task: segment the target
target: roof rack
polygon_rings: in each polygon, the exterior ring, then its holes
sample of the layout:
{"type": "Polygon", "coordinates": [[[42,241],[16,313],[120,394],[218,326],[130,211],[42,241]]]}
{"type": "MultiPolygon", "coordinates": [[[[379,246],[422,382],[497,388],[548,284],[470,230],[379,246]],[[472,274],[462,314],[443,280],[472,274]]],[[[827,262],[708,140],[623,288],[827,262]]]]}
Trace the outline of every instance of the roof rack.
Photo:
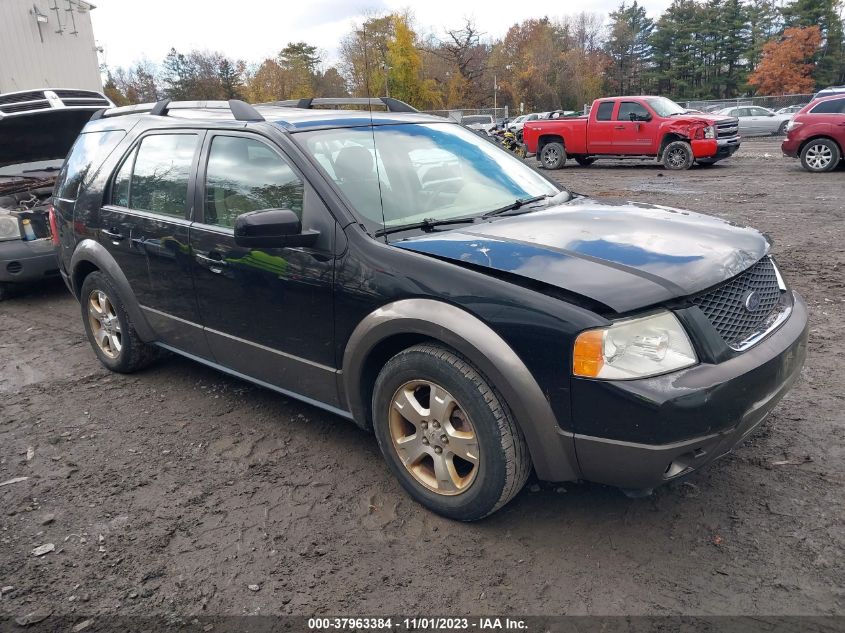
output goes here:
{"type": "Polygon", "coordinates": [[[155,116],[166,116],[169,111],[178,110],[229,110],[237,121],[252,122],[265,121],[264,117],[251,105],[240,100],[218,101],[172,101],[168,98],[154,103],[149,103],[113,108],[99,111],[93,116],[92,120],[117,116],[146,113],[155,116]]]}
{"type": "Polygon", "coordinates": [[[386,107],[389,112],[418,112],[418,110],[404,102],[390,97],[375,97],[371,98],[363,97],[359,98],[353,97],[341,97],[339,98],[309,98],[278,101],[265,104],[274,106],[310,109],[317,105],[361,105],[370,106],[374,105],[386,107]]]}

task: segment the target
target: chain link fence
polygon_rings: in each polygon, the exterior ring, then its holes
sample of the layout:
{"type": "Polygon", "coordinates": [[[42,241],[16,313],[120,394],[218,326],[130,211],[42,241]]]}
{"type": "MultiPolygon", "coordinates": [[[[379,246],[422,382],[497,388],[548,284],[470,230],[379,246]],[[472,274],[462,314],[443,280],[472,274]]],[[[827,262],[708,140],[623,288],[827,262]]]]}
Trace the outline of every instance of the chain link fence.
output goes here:
{"type": "Polygon", "coordinates": [[[806,105],[812,100],[813,94],[795,94],[790,95],[747,97],[742,97],[731,99],[709,100],[698,100],[678,101],[682,105],[687,108],[711,112],[732,107],[758,106],[776,111],[780,109],[806,105]]]}
{"type": "Polygon", "coordinates": [[[506,106],[499,108],[478,108],[474,109],[470,108],[454,109],[430,110],[425,111],[425,113],[452,119],[460,123],[464,121],[464,117],[469,117],[479,115],[487,115],[492,116],[494,121],[499,121],[500,119],[509,118],[509,108],[506,106]]]}

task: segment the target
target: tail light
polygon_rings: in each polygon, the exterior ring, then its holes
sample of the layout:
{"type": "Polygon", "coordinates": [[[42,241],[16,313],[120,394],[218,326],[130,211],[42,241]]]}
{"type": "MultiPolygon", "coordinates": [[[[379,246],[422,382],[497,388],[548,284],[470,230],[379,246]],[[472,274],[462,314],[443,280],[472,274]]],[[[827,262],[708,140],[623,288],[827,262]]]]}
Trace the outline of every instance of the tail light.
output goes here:
{"type": "Polygon", "coordinates": [[[59,236],[58,225],[55,208],[51,203],[48,207],[48,211],[49,223],[51,234],[51,240],[53,245],[57,247],[60,245],[59,236]]]}

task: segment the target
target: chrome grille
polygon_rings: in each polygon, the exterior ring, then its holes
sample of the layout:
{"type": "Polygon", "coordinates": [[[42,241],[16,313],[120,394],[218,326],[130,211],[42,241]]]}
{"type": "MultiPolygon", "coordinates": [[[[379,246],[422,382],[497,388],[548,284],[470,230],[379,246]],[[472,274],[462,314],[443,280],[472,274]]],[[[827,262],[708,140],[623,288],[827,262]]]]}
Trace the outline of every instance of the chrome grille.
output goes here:
{"type": "Polygon", "coordinates": [[[778,274],[770,257],[764,257],[750,268],[727,282],[711,290],[696,296],[692,300],[704,313],[708,319],[729,346],[735,349],[739,349],[743,341],[767,326],[770,316],[781,302],[782,291],[779,283],[778,274]],[[753,310],[746,307],[746,302],[751,292],[755,293],[757,305],[752,305],[753,310]]]}
{"type": "Polygon", "coordinates": [[[730,138],[738,134],[739,126],[738,118],[729,120],[721,121],[716,124],[717,134],[718,138],[730,138]]]}

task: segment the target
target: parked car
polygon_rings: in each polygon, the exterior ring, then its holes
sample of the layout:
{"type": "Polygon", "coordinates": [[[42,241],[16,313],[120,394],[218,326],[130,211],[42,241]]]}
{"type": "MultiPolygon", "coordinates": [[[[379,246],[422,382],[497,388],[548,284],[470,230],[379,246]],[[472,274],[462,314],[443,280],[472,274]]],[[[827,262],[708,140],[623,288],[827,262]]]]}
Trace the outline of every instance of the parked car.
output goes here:
{"type": "Polygon", "coordinates": [[[60,275],[52,245],[47,208],[60,167],[79,133],[96,110],[114,105],[105,97],[95,92],[56,89],[23,91],[0,95],[0,300],[7,298],[23,285],[60,275]]]}
{"type": "Polygon", "coordinates": [[[508,129],[510,131],[516,133],[522,133],[525,123],[531,121],[536,121],[542,118],[542,113],[532,113],[523,115],[514,120],[508,129]]]}
{"type": "Polygon", "coordinates": [[[660,160],[668,169],[688,169],[694,162],[709,165],[732,155],[740,146],[742,140],[738,133],[737,119],[722,116],[688,113],[685,108],[664,97],[617,97],[595,100],[588,116],[553,120],[535,121],[526,124],[523,133],[528,152],[536,154],[541,166],[547,169],[559,169],[570,156],[583,166],[591,165],[598,158],[646,158],[660,160]]]}
{"type": "Polygon", "coordinates": [[[794,105],[781,108],[776,111],[777,114],[784,114],[793,115],[797,113],[803,109],[807,104],[803,104],[799,105],[794,105]]]}
{"type": "Polygon", "coordinates": [[[845,86],[842,85],[838,86],[831,86],[820,91],[815,94],[813,98],[814,101],[820,99],[825,98],[831,96],[840,96],[845,94],[845,86]]]}
{"type": "Polygon", "coordinates": [[[641,491],[684,476],[731,450],[761,422],[798,377],[805,357],[808,329],[805,302],[785,285],[763,233],[715,218],[644,204],[605,203],[576,195],[454,122],[421,114],[401,102],[384,100],[391,112],[287,108],[322,104],[318,99],[254,108],[242,102],[170,103],[111,109],[88,125],[70,155],[54,200],[61,272],[80,305],[84,329],[99,361],[112,371],[132,373],[165,349],[343,416],[373,432],[390,469],[414,499],[447,517],[473,521],[494,512],[519,492],[532,469],[542,481],[590,480],[641,491]],[[78,191],[65,184],[82,180],[78,191]]]}
{"type": "Polygon", "coordinates": [[[461,123],[465,126],[472,130],[488,132],[495,128],[495,123],[492,115],[466,115],[462,117],[461,123]]]}
{"type": "Polygon", "coordinates": [[[792,114],[779,114],[769,109],[758,106],[744,106],[721,109],[717,114],[737,118],[739,122],[739,133],[745,136],[780,135],[785,134],[788,122],[792,118],[792,114]]]}
{"type": "Polygon", "coordinates": [[[845,146],[845,91],[839,96],[827,97],[807,105],[792,119],[787,131],[787,137],[782,144],[782,151],[787,156],[800,159],[804,169],[813,172],[825,172],[833,170],[841,163],[845,146]]]}

